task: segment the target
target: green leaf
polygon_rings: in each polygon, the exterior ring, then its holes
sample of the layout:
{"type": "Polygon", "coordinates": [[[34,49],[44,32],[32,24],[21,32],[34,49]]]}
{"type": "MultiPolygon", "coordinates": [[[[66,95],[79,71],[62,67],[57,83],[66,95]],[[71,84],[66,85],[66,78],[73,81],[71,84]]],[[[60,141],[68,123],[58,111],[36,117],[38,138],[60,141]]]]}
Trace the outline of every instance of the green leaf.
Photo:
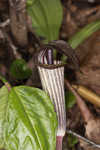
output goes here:
{"type": "MultiPolygon", "coordinates": [[[[54,108],[52,103],[48,96],[41,90],[34,88],[26,86],[19,86],[11,89],[10,93],[9,91],[9,96],[6,101],[7,103],[6,102],[7,109],[1,111],[2,105],[0,105],[0,111],[5,115],[3,116],[4,120],[3,127],[2,124],[2,119],[0,119],[0,125],[3,129],[3,134],[2,134],[4,141],[4,148],[8,150],[55,150],[56,140],[56,134],[57,122],[56,113],[54,112],[54,108]]],[[[0,104],[1,104],[1,98],[0,100],[0,104]]]]}
{"type": "Polygon", "coordinates": [[[78,46],[85,40],[95,32],[100,29],[100,21],[97,21],[93,22],[87,25],[73,36],[72,35],[72,39],[71,37],[68,42],[73,49],[74,47],[74,49],[78,46]]]}
{"type": "Polygon", "coordinates": [[[27,6],[30,7],[33,5],[35,4],[33,3],[37,0],[27,0],[27,6]]]}
{"type": "Polygon", "coordinates": [[[66,108],[72,108],[76,102],[76,98],[75,97],[71,91],[69,91],[65,93],[65,96],[66,108]]]}
{"type": "Polygon", "coordinates": [[[67,138],[68,140],[68,145],[71,149],[72,148],[78,143],[78,139],[74,136],[71,134],[69,134],[67,138]]]}
{"type": "Polygon", "coordinates": [[[31,69],[28,68],[27,64],[24,59],[16,59],[12,64],[10,68],[11,75],[16,79],[21,80],[22,79],[26,79],[30,77],[32,73],[31,69]]]}
{"type": "MultiPolygon", "coordinates": [[[[68,40],[69,45],[74,49],[76,48],[90,36],[95,32],[100,29],[100,21],[97,21],[93,22],[87,25],[74,35],[68,40]]],[[[62,57],[62,61],[64,62],[68,59],[67,58],[64,54],[62,57]]]]}
{"type": "Polygon", "coordinates": [[[49,41],[58,39],[59,31],[62,21],[62,7],[60,1],[61,0],[28,0],[27,3],[27,8],[28,12],[32,19],[32,24],[34,29],[37,34],[37,35],[41,36],[45,38],[47,42],[49,41]]]}
{"type": "Polygon", "coordinates": [[[3,129],[6,114],[7,109],[8,97],[8,90],[4,85],[0,90],[0,147],[1,149],[4,145],[4,140],[3,136],[4,128],[3,129]]]}

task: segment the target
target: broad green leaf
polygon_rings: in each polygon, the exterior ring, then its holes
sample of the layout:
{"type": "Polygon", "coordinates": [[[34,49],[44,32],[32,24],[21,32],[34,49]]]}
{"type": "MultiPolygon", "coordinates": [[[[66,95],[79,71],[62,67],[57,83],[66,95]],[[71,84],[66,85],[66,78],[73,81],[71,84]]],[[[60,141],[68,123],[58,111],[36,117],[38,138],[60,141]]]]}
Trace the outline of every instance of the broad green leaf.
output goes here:
{"type": "Polygon", "coordinates": [[[0,147],[1,149],[4,145],[3,133],[4,131],[3,127],[5,119],[7,109],[8,97],[8,91],[6,87],[4,85],[0,90],[0,147]]]}
{"type": "Polygon", "coordinates": [[[58,39],[59,31],[62,21],[62,7],[60,1],[61,0],[28,0],[27,3],[27,8],[28,12],[32,19],[32,24],[34,29],[37,34],[37,35],[41,36],[45,38],[47,42],[49,41],[58,39]]]}
{"type": "Polygon", "coordinates": [[[65,93],[65,96],[66,108],[72,108],[76,102],[76,98],[75,97],[71,91],[69,91],[65,93]]]}
{"type": "MultiPolygon", "coordinates": [[[[48,96],[41,90],[34,88],[26,86],[19,86],[11,89],[7,102],[7,108],[5,111],[3,127],[0,121],[0,123],[3,129],[4,144],[4,148],[8,150],[55,150],[56,140],[56,134],[57,122],[56,113],[54,112],[54,108],[52,103],[48,96]]],[[[0,98],[0,103],[1,103],[1,99],[0,98]]],[[[1,107],[1,105],[0,104],[0,109],[1,107]]]]}
{"type": "Polygon", "coordinates": [[[26,79],[30,77],[32,73],[31,69],[28,68],[27,64],[24,59],[16,59],[12,64],[10,68],[11,75],[16,79],[21,80],[22,79],[26,79]]]}

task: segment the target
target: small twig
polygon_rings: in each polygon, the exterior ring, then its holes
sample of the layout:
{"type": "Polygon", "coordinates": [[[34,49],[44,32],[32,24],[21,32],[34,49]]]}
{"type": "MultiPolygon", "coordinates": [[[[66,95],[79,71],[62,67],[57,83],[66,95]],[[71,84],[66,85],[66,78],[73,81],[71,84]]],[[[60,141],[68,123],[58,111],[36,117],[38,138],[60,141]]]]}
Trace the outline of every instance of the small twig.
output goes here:
{"type": "Polygon", "coordinates": [[[10,19],[7,19],[7,20],[1,23],[0,24],[0,28],[4,28],[6,26],[10,24],[10,19]]]}
{"type": "Polygon", "coordinates": [[[16,59],[20,59],[21,57],[20,53],[17,51],[17,48],[13,43],[9,35],[7,34],[9,33],[7,33],[3,30],[4,35],[7,40],[9,44],[12,49],[14,55],[16,59]]]}
{"type": "Polygon", "coordinates": [[[8,90],[9,92],[11,90],[11,86],[5,78],[0,74],[0,80],[4,83],[8,90]]]}
{"type": "Polygon", "coordinates": [[[100,145],[95,143],[95,142],[92,141],[76,133],[71,130],[67,129],[67,133],[70,134],[71,134],[82,140],[96,148],[99,148],[100,150],[100,145]]]}
{"type": "Polygon", "coordinates": [[[17,48],[12,42],[10,38],[8,38],[10,46],[12,49],[14,55],[16,59],[21,59],[21,55],[18,53],[17,48]]]}
{"type": "Polygon", "coordinates": [[[21,54],[17,51],[17,47],[13,44],[12,40],[9,35],[5,30],[5,28],[1,28],[0,33],[1,38],[2,38],[7,41],[12,50],[14,55],[16,59],[20,59],[21,58],[21,54]]]}
{"type": "Polygon", "coordinates": [[[65,81],[66,86],[70,89],[77,99],[76,100],[77,103],[81,113],[83,117],[85,122],[87,122],[93,118],[93,116],[89,110],[87,106],[80,96],[79,96],[75,90],[71,87],[70,83],[66,80],[65,81]]]}

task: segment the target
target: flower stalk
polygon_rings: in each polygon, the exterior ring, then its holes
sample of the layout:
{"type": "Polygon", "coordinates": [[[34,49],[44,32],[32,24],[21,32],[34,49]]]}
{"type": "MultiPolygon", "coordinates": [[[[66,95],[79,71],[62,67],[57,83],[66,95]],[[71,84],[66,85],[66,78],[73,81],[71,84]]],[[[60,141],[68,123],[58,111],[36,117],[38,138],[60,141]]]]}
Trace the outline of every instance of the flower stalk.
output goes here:
{"type": "Polygon", "coordinates": [[[63,136],[57,136],[56,139],[56,150],[62,150],[62,148],[63,136]]]}

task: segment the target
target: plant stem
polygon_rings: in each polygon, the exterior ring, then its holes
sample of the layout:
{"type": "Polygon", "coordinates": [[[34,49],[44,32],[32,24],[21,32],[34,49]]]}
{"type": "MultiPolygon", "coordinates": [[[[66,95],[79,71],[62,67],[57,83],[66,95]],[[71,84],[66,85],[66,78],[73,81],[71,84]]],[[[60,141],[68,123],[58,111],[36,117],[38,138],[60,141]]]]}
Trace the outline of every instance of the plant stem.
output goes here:
{"type": "Polygon", "coordinates": [[[72,91],[72,92],[76,97],[76,101],[79,108],[82,116],[83,116],[85,122],[87,122],[93,118],[93,115],[92,115],[84,101],[82,99],[77,93],[71,86],[69,82],[66,80],[65,81],[66,86],[72,91]]]}
{"type": "Polygon", "coordinates": [[[62,148],[63,136],[56,136],[56,150],[62,150],[62,148]]]}
{"type": "Polygon", "coordinates": [[[4,83],[8,90],[9,92],[11,90],[11,86],[5,78],[0,74],[0,80],[4,83]]]}

